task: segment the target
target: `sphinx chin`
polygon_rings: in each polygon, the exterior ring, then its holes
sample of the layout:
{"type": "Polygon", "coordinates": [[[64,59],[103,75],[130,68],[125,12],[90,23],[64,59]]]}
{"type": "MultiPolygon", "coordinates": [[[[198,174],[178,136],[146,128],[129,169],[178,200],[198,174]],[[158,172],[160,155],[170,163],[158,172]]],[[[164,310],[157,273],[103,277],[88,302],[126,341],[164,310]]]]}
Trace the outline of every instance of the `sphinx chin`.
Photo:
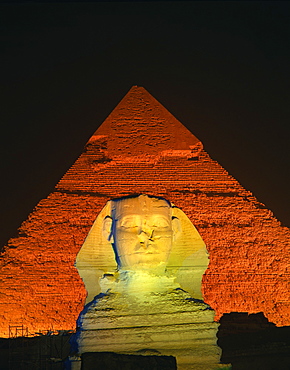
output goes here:
{"type": "Polygon", "coordinates": [[[155,252],[149,252],[145,253],[139,253],[133,256],[133,259],[132,257],[126,258],[120,258],[121,264],[120,263],[120,268],[124,270],[125,269],[131,270],[143,268],[150,269],[152,269],[163,266],[164,267],[166,266],[166,262],[161,260],[160,255],[159,253],[155,252]]]}

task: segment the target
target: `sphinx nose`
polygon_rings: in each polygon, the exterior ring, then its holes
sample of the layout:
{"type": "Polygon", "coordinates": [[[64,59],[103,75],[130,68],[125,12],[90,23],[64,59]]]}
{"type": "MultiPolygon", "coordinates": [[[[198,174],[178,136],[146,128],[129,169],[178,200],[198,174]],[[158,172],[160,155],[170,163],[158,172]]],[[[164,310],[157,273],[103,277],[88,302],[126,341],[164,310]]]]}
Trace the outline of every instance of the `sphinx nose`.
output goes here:
{"type": "Polygon", "coordinates": [[[146,222],[145,221],[141,228],[140,233],[141,234],[139,235],[144,234],[144,238],[145,236],[145,235],[149,238],[150,238],[153,232],[152,227],[148,226],[146,222]]]}
{"type": "Polygon", "coordinates": [[[144,231],[143,227],[139,235],[138,236],[140,243],[146,248],[147,248],[149,240],[151,239],[152,231],[148,228],[147,230],[146,227],[144,231]]]}
{"type": "Polygon", "coordinates": [[[140,242],[144,242],[143,243],[148,240],[149,237],[148,234],[143,231],[139,234],[138,238],[139,237],[140,242]]]}

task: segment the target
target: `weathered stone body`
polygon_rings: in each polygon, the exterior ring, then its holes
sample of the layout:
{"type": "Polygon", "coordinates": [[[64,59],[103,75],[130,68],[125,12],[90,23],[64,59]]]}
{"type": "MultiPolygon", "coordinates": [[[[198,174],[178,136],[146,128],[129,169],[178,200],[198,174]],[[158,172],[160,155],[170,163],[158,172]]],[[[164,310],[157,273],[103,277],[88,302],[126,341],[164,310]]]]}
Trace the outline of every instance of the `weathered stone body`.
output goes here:
{"type": "Polygon", "coordinates": [[[217,368],[220,358],[220,350],[216,343],[216,333],[219,325],[214,322],[214,311],[202,301],[193,299],[189,294],[176,286],[171,279],[164,276],[155,276],[142,272],[122,272],[116,282],[103,282],[106,288],[110,287],[107,294],[103,293],[96,297],[93,302],[89,303],[78,319],[78,331],[75,339],[78,345],[78,353],[106,351],[127,354],[156,354],[176,357],[178,369],[211,370],[217,368]],[[142,286],[148,280],[157,280],[151,285],[159,286],[159,290],[143,292],[142,286]]]}
{"type": "Polygon", "coordinates": [[[55,190],[45,199],[41,200],[19,229],[19,235],[9,240],[1,259],[0,304],[1,309],[0,336],[8,336],[8,325],[26,325],[31,333],[44,329],[73,329],[77,318],[84,305],[86,291],[74,265],[75,259],[94,221],[108,200],[125,195],[140,193],[164,197],[183,210],[197,229],[205,243],[210,255],[210,263],[203,279],[204,300],[216,311],[216,320],[225,312],[263,312],[268,319],[278,325],[290,325],[289,254],[290,231],[275,219],[270,211],[245,189],[202,149],[200,141],[193,135],[149,94],[142,88],[134,86],[87,143],[81,155],[56,186],[55,190]]]}

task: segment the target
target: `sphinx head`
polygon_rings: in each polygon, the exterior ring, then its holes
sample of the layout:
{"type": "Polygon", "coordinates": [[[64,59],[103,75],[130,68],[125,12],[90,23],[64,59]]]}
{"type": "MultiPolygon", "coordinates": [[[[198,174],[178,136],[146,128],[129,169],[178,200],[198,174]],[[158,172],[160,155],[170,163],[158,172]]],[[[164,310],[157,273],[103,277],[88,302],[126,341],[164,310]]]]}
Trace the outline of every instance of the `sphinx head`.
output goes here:
{"type": "Polygon", "coordinates": [[[112,244],[119,268],[127,270],[159,270],[165,268],[171,251],[173,241],[177,238],[181,230],[179,219],[172,216],[172,208],[170,203],[166,200],[162,198],[140,195],[136,197],[128,197],[119,199],[112,201],[112,208],[111,215],[106,217],[103,224],[103,231],[104,235],[112,244]]]}

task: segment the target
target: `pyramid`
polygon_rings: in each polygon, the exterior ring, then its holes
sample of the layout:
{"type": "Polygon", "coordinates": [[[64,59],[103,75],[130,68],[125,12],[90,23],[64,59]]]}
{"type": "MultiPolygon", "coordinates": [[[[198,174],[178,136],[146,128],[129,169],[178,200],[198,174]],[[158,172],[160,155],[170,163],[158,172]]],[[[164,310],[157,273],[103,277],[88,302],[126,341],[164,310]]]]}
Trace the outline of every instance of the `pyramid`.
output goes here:
{"type": "Polygon", "coordinates": [[[0,299],[1,306],[0,337],[8,337],[9,326],[22,325],[32,334],[45,330],[73,330],[76,325],[76,320],[85,303],[86,291],[74,265],[75,259],[100,211],[110,199],[137,193],[164,197],[181,209],[196,227],[204,241],[210,254],[210,264],[203,278],[203,289],[204,299],[216,312],[216,321],[225,313],[232,312],[264,313],[269,320],[279,326],[290,325],[289,254],[290,231],[274,218],[273,214],[223,168],[207,154],[199,140],[191,133],[142,87],[133,86],[123,99],[89,140],[80,156],[59,182],[52,193],[39,202],[20,227],[17,236],[9,240],[1,256],[0,299]]]}

